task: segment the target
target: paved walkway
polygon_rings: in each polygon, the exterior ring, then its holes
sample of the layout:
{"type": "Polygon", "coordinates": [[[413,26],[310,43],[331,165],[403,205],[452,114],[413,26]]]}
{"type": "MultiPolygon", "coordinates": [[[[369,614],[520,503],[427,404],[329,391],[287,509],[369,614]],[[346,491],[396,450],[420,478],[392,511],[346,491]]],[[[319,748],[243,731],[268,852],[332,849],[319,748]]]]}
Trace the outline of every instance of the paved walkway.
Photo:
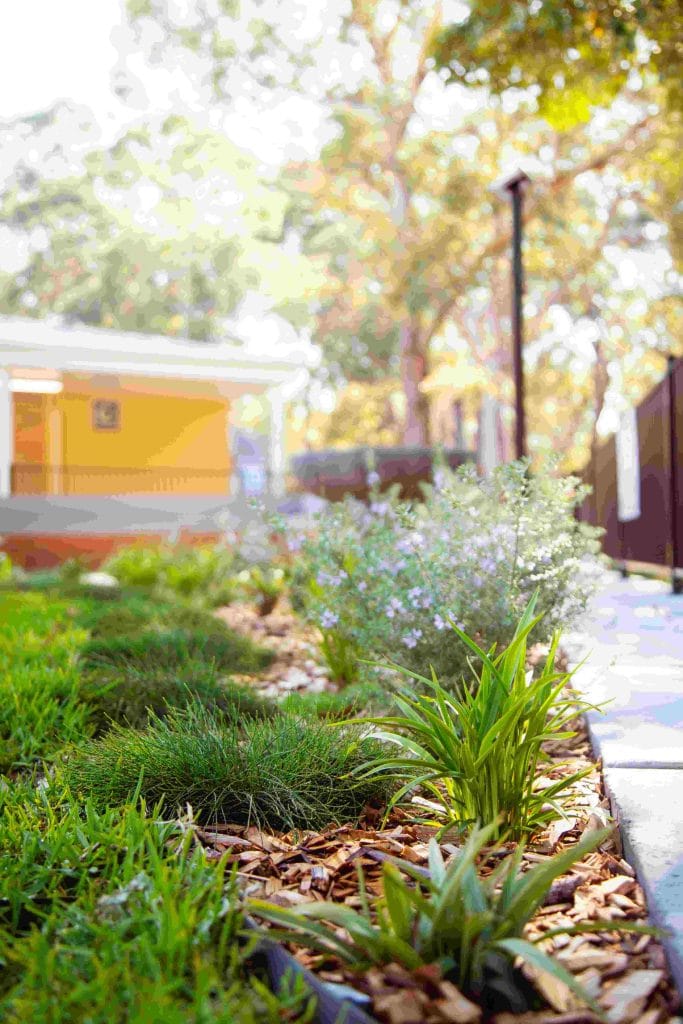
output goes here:
{"type": "MultiPolygon", "coordinates": [[[[242,496],[183,496],[167,493],[146,495],[96,496],[18,496],[0,500],[0,534],[34,533],[48,535],[134,533],[173,533],[185,528],[196,533],[222,532],[240,527],[255,517],[249,500],[242,496]]],[[[314,514],[325,502],[310,494],[294,494],[277,500],[271,497],[264,499],[268,505],[289,516],[305,518],[314,514]]]]}
{"type": "Polygon", "coordinates": [[[575,685],[594,704],[611,701],[602,714],[591,712],[588,717],[595,752],[603,758],[605,780],[622,827],[626,856],[634,865],[647,896],[651,919],[673,933],[666,942],[671,969],[679,990],[683,993],[683,595],[672,595],[668,583],[635,577],[624,580],[612,572],[581,627],[586,631],[567,637],[567,645],[574,663],[588,657],[574,677],[575,685]]]}

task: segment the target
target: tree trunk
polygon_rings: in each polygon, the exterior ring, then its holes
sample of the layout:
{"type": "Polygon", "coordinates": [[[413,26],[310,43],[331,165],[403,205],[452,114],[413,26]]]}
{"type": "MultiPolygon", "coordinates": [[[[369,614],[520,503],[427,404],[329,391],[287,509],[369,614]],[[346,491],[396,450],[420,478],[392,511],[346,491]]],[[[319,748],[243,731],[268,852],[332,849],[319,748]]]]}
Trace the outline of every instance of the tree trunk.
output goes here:
{"type": "Polygon", "coordinates": [[[427,375],[427,359],[420,345],[416,329],[409,323],[403,322],[399,328],[400,362],[401,381],[405,397],[406,407],[403,440],[405,445],[416,446],[430,446],[429,402],[427,396],[421,391],[419,385],[427,375]]]}

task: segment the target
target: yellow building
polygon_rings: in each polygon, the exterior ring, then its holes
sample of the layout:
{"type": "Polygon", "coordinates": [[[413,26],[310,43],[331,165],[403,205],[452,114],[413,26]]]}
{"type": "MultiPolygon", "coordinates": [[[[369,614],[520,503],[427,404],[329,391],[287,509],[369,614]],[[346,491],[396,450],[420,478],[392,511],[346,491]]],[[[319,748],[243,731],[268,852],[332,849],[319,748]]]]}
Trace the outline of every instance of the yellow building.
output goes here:
{"type": "Polygon", "coordinates": [[[236,492],[236,480],[231,448],[231,404],[245,394],[266,395],[270,408],[269,472],[273,491],[281,490],[284,470],[284,402],[306,363],[306,353],[301,345],[276,346],[272,355],[256,355],[249,348],[225,342],[189,342],[165,337],[114,332],[80,326],[69,328],[27,318],[0,318],[0,498],[21,496],[126,495],[164,493],[183,495],[224,495],[236,492]]]}

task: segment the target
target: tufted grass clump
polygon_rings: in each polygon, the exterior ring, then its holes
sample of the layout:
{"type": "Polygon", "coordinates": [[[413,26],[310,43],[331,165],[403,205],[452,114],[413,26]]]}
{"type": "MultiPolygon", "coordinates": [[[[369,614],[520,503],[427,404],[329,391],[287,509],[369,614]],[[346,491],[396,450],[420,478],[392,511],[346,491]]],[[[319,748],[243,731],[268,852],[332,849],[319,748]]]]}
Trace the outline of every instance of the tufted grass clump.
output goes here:
{"type": "Polygon", "coordinates": [[[190,660],[173,668],[152,665],[147,667],[125,663],[87,674],[82,681],[79,694],[90,710],[90,719],[97,732],[103,732],[114,722],[142,729],[154,718],[163,718],[174,708],[185,708],[194,701],[238,717],[271,717],[278,712],[278,705],[273,700],[263,697],[248,685],[221,678],[215,666],[200,660],[190,660]]]}
{"type": "Polygon", "coordinates": [[[319,829],[331,823],[357,819],[368,802],[383,802],[392,784],[384,779],[352,779],[351,772],[379,752],[378,743],[361,737],[357,728],[332,729],[322,722],[283,715],[270,720],[257,719],[237,721],[195,703],[183,710],[173,709],[165,719],[154,718],[143,732],[115,725],[107,735],[84,746],[73,755],[66,771],[73,791],[91,797],[98,807],[125,803],[136,790],[149,803],[161,802],[167,814],[190,805],[203,822],[255,823],[265,827],[287,830],[295,828],[319,829]]]}
{"type": "Polygon", "coordinates": [[[305,716],[315,716],[328,719],[341,719],[356,715],[365,715],[378,714],[391,707],[392,699],[386,688],[377,683],[369,682],[360,682],[335,691],[311,692],[292,692],[286,696],[279,706],[284,712],[305,716]]]}
{"type": "Polygon", "coordinates": [[[259,646],[217,622],[218,629],[201,627],[173,628],[156,632],[150,630],[127,636],[107,636],[101,639],[93,639],[82,648],[82,658],[85,667],[101,670],[105,666],[119,665],[136,666],[141,671],[163,667],[169,669],[199,661],[212,664],[226,672],[250,673],[264,669],[274,658],[273,652],[259,646]]]}

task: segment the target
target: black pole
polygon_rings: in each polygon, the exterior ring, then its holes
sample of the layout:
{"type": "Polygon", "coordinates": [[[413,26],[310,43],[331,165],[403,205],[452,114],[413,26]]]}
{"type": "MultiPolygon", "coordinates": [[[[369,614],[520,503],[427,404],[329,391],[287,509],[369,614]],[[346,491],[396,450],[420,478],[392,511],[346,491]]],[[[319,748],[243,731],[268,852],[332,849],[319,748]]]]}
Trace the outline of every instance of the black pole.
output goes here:
{"type": "Polygon", "coordinates": [[[527,454],[524,390],[523,348],[523,272],[522,249],[522,218],[523,186],[529,179],[523,172],[507,183],[506,187],[511,196],[513,219],[513,248],[512,271],[513,294],[512,315],[513,341],[513,365],[514,371],[516,424],[515,435],[517,459],[522,458],[527,454]]]}
{"type": "Polygon", "coordinates": [[[683,592],[683,580],[678,577],[677,570],[681,565],[681,541],[678,528],[679,495],[678,486],[678,445],[676,415],[676,384],[675,380],[676,358],[672,355],[668,355],[668,361],[669,448],[669,473],[670,495],[669,495],[672,589],[673,594],[679,594],[683,592]]]}

